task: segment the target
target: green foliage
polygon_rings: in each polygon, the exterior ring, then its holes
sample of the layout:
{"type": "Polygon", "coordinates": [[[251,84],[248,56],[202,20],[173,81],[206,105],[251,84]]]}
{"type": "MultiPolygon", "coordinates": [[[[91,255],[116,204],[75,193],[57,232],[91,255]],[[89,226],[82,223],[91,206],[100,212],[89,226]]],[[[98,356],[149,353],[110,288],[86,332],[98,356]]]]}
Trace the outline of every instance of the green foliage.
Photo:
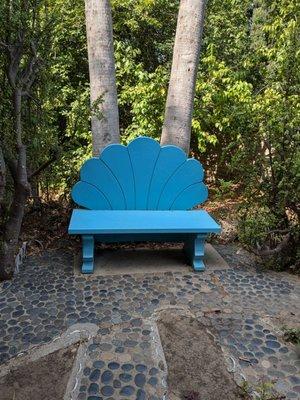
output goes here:
{"type": "Polygon", "coordinates": [[[284,327],[284,339],[288,342],[290,342],[297,345],[300,345],[300,328],[288,328],[284,327]]]}
{"type": "MultiPolygon", "coordinates": [[[[291,243],[296,245],[299,238],[300,146],[300,100],[300,45],[299,2],[295,0],[258,1],[242,0],[210,0],[208,4],[196,89],[192,129],[191,153],[203,163],[208,178],[216,184],[218,197],[232,196],[231,187],[238,185],[244,200],[240,215],[240,240],[249,247],[272,248],[278,246],[287,234],[269,234],[272,230],[290,231],[291,243]]],[[[54,0],[41,2],[40,15],[43,21],[51,21],[46,43],[40,50],[44,61],[43,70],[36,84],[33,98],[27,98],[23,122],[31,169],[35,169],[57,153],[59,158],[39,177],[38,184],[43,194],[52,190],[67,193],[78,175],[79,166],[91,155],[90,119],[92,111],[89,100],[88,67],[84,12],[84,2],[80,0],[54,0]]],[[[140,134],[159,138],[162,128],[179,0],[112,0],[116,70],[119,103],[121,139],[124,143],[140,134]]],[[[0,119],[1,139],[13,149],[11,109],[11,93],[5,77],[6,58],[0,53],[1,89],[0,119]]],[[[30,9],[16,12],[12,21],[7,20],[7,1],[1,2],[1,41],[9,31],[14,36],[18,31],[17,20],[21,15],[27,26],[30,9]]],[[[288,258],[275,256],[273,262],[286,266],[288,258]]],[[[288,263],[296,264],[299,257],[295,255],[288,263]]],[[[17,0],[11,0],[13,4],[19,4],[17,0]]]]}
{"type": "Polygon", "coordinates": [[[246,244],[250,247],[261,247],[266,241],[270,230],[276,228],[276,218],[267,207],[263,207],[259,205],[253,206],[252,203],[249,207],[243,206],[239,216],[239,237],[240,241],[246,244]]]}
{"type": "Polygon", "coordinates": [[[255,386],[251,385],[246,381],[244,381],[241,388],[242,388],[243,394],[246,399],[250,397],[249,395],[251,394],[251,398],[255,400],[280,400],[284,398],[281,395],[277,394],[274,388],[274,383],[267,381],[258,382],[255,386]]]}
{"type": "Polygon", "coordinates": [[[217,186],[214,188],[215,196],[218,200],[223,199],[226,197],[233,197],[234,195],[233,186],[233,182],[231,181],[227,181],[223,179],[218,179],[217,186]]]}
{"type": "MultiPolygon", "coordinates": [[[[300,54],[299,50],[300,26],[296,18],[300,5],[292,2],[281,1],[270,5],[263,2],[259,2],[253,14],[253,35],[259,45],[255,50],[253,57],[257,64],[256,68],[261,81],[256,81],[256,89],[254,94],[251,108],[253,117],[250,137],[248,132],[243,132],[239,138],[240,147],[235,157],[235,169],[244,180],[245,184],[245,194],[250,204],[260,207],[259,215],[251,216],[258,211],[248,208],[245,221],[242,225],[256,227],[256,233],[261,230],[261,235],[257,234],[251,229],[242,229],[241,240],[248,243],[258,239],[262,242],[268,230],[278,229],[291,231],[291,243],[296,244],[299,239],[299,196],[300,183],[299,174],[299,130],[300,116],[299,97],[300,81],[299,68],[300,54]],[[254,237],[250,237],[250,233],[254,233],[254,237]],[[244,164],[245,170],[240,169],[244,164]]],[[[280,258],[279,263],[284,263],[280,258]]],[[[280,239],[275,245],[279,245],[280,239]]]]}
{"type": "Polygon", "coordinates": [[[112,0],[112,9],[114,29],[114,33],[116,40],[123,43],[127,46],[130,45],[134,50],[138,50],[138,55],[137,62],[142,64],[146,72],[154,72],[159,65],[169,63],[172,55],[173,37],[175,32],[179,0],[112,0]]]}
{"type": "MultiPolygon", "coordinates": [[[[51,88],[50,79],[50,63],[47,56],[52,49],[54,21],[56,14],[53,7],[53,0],[46,2],[42,0],[37,1],[27,0],[23,1],[19,0],[0,2],[0,74],[1,88],[0,117],[0,145],[5,153],[15,156],[16,150],[16,139],[14,121],[14,114],[12,98],[13,94],[13,84],[9,82],[8,66],[12,64],[10,52],[12,48],[18,46],[21,56],[15,81],[18,86],[28,70],[36,71],[30,89],[22,88],[24,92],[22,96],[22,139],[27,148],[27,165],[29,169],[29,173],[34,171],[56,153],[58,148],[56,127],[52,123],[51,115],[46,112],[48,95],[51,88]],[[34,59],[38,60],[33,64],[34,59]]],[[[9,206],[12,191],[10,180],[8,178],[7,202],[9,206]]],[[[17,60],[14,65],[18,65],[17,60]]]]}

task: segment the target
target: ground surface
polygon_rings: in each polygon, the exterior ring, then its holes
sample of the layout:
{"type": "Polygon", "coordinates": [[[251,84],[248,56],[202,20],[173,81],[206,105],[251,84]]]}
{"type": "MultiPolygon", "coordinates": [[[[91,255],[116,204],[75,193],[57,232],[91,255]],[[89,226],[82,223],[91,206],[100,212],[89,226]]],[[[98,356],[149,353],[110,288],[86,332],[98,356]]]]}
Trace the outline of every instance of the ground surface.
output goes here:
{"type": "Polygon", "coordinates": [[[196,398],[200,399],[211,400],[224,398],[233,400],[242,399],[242,394],[232,376],[227,370],[221,347],[217,345],[212,335],[207,331],[207,327],[200,322],[195,318],[179,315],[173,312],[167,311],[161,313],[158,321],[157,321],[162,344],[164,351],[168,368],[168,383],[169,395],[173,400],[178,399],[187,398],[192,395],[196,398]]]}
{"type": "MultiPolygon", "coordinates": [[[[86,350],[81,357],[70,398],[78,400],[142,399],[157,400],[164,399],[168,391],[167,380],[175,373],[171,361],[169,375],[165,356],[169,350],[163,351],[157,327],[157,323],[162,312],[175,313],[176,318],[191,317],[213,334],[215,343],[222,349],[224,360],[218,359],[231,374],[236,382],[245,380],[256,385],[261,379],[273,382],[276,390],[288,399],[300,399],[300,360],[295,346],[284,342],[282,335],[282,326],[297,327],[300,322],[300,287],[299,278],[284,273],[264,272],[250,260],[249,255],[230,245],[217,245],[217,249],[229,263],[229,269],[211,268],[202,273],[172,271],[159,273],[94,276],[82,276],[74,273],[74,256],[66,250],[44,252],[39,256],[30,256],[13,281],[2,284],[0,288],[0,363],[4,365],[11,362],[20,353],[51,342],[76,323],[97,325],[95,334],[89,337],[86,350]]],[[[194,386],[189,389],[189,377],[183,380],[186,390],[194,390],[194,386]]],[[[188,349],[188,342],[183,342],[182,349],[188,349]]]]}
{"type": "Polygon", "coordinates": [[[64,395],[76,353],[75,351],[77,346],[73,346],[70,348],[58,350],[37,360],[12,370],[11,372],[0,379],[0,396],[1,400],[45,400],[62,399],[64,395]]]}

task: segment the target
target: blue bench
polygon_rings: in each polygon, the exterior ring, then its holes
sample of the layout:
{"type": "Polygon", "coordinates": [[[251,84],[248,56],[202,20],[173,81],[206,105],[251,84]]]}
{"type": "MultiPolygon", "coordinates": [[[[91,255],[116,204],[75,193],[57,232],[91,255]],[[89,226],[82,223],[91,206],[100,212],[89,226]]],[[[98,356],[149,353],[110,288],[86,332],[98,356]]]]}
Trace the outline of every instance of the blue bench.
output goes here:
{"type": "Polygon", "coordinates": [[[82,235],[83,256],[82,273],[93,273],[95,241],[104,243],[140,241],[184,242],[184,249],[195,271],[200,271],[205,269],[203,261],[205,240],[208,234],[221,232],[221,228],[205,210],[190,210],[194,207],[202,203],[207,199],[208,193],[207,188],[203,182],[203,169],[200,163],[194,159],[188,159],[181,149],[173,145],[160,146],[158,142],[150,138],[144,137],[139,137],[126,146],[115,144],[105,147],[98,158],[91,158],[84,163],[80,172],[80,181],[75,184],[72,190],[72,197],[75,203],[85,208],[73,210],[68,231],[70,235],[82,235]]]}

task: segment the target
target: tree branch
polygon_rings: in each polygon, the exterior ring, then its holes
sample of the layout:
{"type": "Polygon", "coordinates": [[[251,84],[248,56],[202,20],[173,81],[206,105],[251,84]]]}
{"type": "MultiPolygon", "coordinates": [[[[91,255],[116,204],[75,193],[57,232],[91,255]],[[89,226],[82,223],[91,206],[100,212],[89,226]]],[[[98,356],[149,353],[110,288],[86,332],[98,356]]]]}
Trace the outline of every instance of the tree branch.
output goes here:
{"type": "Polygon", "coordinates": [[[288,228],[284,229],[275,229],[268,232],[267,235],[276,234],[286,234],[290,232],[290,229],[288,228]]]}
{"type": "Polygon", "coordinates": [[[273,249],[268,249],[256,251],[254,251],[255,254],[262,257],[272,256],[280,253],[288,246],[290,238],[291,238],[291,233],[287,233],[289,234],[286,234],[281,242],[273,249]]]}
{"type": "Polygon", "coordinates": [[[19,43],[19,44],[13,46],[9,46],[9,50],[10,64],[8,68],[8,77],[12,87],[16,87],[16,80],[18,71],[20,67],[20,63],[23,53],[23,43],[19,43]]]}
{"type": "Polygon", "coordinates": [[[28,176],[28,180],[31,181],[31,180],[42,172],[50,165],[57,160],[58,156],[56,155],[54,155],[34,171],[28,176]]]}

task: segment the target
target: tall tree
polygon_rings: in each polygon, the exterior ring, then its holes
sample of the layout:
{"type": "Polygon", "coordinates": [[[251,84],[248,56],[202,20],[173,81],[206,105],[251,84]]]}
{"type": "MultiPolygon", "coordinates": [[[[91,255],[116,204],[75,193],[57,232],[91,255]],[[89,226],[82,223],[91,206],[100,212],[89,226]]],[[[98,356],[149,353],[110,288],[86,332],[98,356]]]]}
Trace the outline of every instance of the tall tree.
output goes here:
{"type": "Polygon", "coordinates": [[[164,122],[161,139],[161,144],[175,144],[182,148],[185,152],[189,153],[191,132],[191,126],[195,89],[202,35],[203,29],[206,0],[181,0],[178,15],[171,74],[168,91],[165,113],[164,122]]]}
{"type": "Polygon", "coordinates": [[[8,0],[0,4],[0,14],[1,18],[0,33],[1,64],[4,68],[0,76],[2,81],[3,93],[0,109],[1,132],[0,141],[0,281],[12,276],[15,264],[15,257],[18,250],[19,238],[25,210],[26,202],[31,192],[31,181],[50,163],[49,159],[44,165],[39,164],[39,157],[35,156],[37,163],[33,162],[32,144],[44,142],[44,136],[37,128],[37,121],[41,120],[42,111],[39,105],[39,96],[44,90],[47,82],[46,75],[47,65],[45,60],[51,48],[51,35],[53,27],[52,15],[48,3],[42,0],[34,2],[27,0],[8,0]],[[39,166],[33,171],[38,162],[39,166]],[[32,106],[34,101],[36,107],[32,106]]]}
{"type": "Polygon", "coordinates": [[[117,99],[114,53],[113,44],[113,36],[111,10],[109,0],[86,0],[85,4],[86,16],[86,23],[88,50],[90,82],[90,91],[92,114],[93,155],[98,155],[100,150],[107,144],[112,143],[119,142],[119,119],[117,99]]]}

